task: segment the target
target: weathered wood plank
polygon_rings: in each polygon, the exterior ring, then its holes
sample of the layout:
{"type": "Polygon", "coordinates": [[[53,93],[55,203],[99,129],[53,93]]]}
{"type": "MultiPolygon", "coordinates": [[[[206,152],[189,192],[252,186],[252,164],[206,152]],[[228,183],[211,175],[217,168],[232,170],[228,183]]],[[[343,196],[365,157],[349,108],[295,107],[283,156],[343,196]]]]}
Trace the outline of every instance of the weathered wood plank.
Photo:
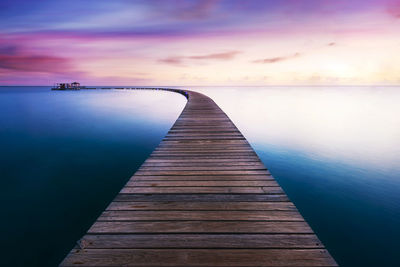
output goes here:
{"type": "Polygon", "coordinates": [[[205,140],[185,140],[182,139],[178,140],[163,140],[164,144],[169,144],[167,145],[174,144],[182,144],[180,145],[187,144],[202,144],[206,145],[219,144],[224,144],[228,145],[233,144],[248,144],[248,143],[246,139],[238,140],[223,139],[215,140],[211,139],[205,140]]]}
{"type": "MultiPolygon", "coordinates": [[[[215,149],[212,144],[203,144],[201,148],[199,147],[191,146],[189,142],[188,144],[181,144],[181,146],[174,149],[170,149],[168,148],[164,150],[157,150],[153,151],[154,153],[179,152],[189,152],[187,151],[200,152],[198,153],[204,152],[208,150],[208,153],[212,153],[217,154],[223,153],[227,150],[229,151],[236,157],[242,154],[248,155],[251,156],[256,154],[254,152],[247,149],[245,150],[242,148],[237,149],[237,147],[227,147],[229,145],[226,145],[226,149],[226,150],[221,147],[220,147],[218,151],[215,146],[215,149]],[[235,149],[238,150],[243,150],[241,151],[230,151],[235,149]]],[[[164,142],[168,142],[170,141],[166,141],[164,142]]],[[[196,146],[198,146],[197,143],[196,146]]],[[[160,148],[163,149],[165,148],[160,148]]]]}
{"type": "Polygon", "coordinates": [[[130,179],[137,181],[144,181],[148,180],[155,181],[248,181],[246,180],[252,181],[261,180],[270,181],[275,179],[270,175],[264,175],[266,176],[260,175],[232,175],[204,176],[189,175],[181,176],[176,176],[160,175],[156,176],[148,175],[142,175],[140,176],[134,176],[130,179]]]}
{"type": "Polygon", "coordinates": [[[130,187],[134,186],[139,187],[170,187],[174,186],[178,187],[180,186],[197,187],[201,186],[210,187],[222,186],[223,187],[249,187],[254,186],[261,187],[265,186],[269,187],[274,186],[278,186],[277,182],[273,180],[267,181],[186,181],[138,181],[134,178],[125,185],[130,187]]]}
{"type": "Polygon", "coordinates": [[[197,149],[191,148],[189,149],[168,149],[154,150],[152,154],[201,154],[205,153],[210,154],[225,154],[227,153],[235,155],[255,155],[255,152],[248,149],[228,149],[230,148],[217,150],[215,149],[197,149]]]}
{"type": "Polygon", "coordinates": [[[278,210],[283,211],[296,211],[294,204],[290,202],[156,202],[158,201],[150,202],[146,202],[133,201],[129,202],[113,202],[108,206],[106,210],[219,210],[217,211],[223,210],[227,211],[228,210],[248,210],[255,211],[253,210],[264,211],[278,210]]]}
{"type": "Polygon", "coordinates": [[[192,131],[194,132],[168,132],[168,134],[164,137],[192,137],[197,136],[195,137],[213,136],[217,136],[222,137],[220,136],[235,137],[244,137],[238,132],[233,131],[231,132],[214,132],[216,131],[210,132],[211,131],[205,132],[196,132],[192,131]]]}
{"type": "Polygon", "coordinates": [[[115,201],[172,201],[195,202],[217,202],[215,201],[224,202],[241,202],[245,201],[250,202],[256,202],[260,201],[275,202],[289,201],[288,197],[284,194],[219,194],[121,194],[121,193],[116,196],[115,201]]]}
{"type": "Polygon", "coordinates": [[[170,187],[131,187],[125,186],[121,191],[121,193],[130,194],[164,194],[168,193],[183,194],[187,194],[194,193],[192,194],[215,193],[240,193],[244,194],[253,193],[283,194],[283,190],[279,187],[275,186],[271,187],[243,187],[233,187],[213,186],[215,187],[207,186],[200,186],[196,187],[184,186],[178,187],[174,186],[170,187]]]}
{"type": "Polygon", "coordinates": [[[263,170],[268,170],[263,166],[199,166],[196,164],[191,165],[193,166],[143,166],[143,165],[138,169],[141,171],[152,171],[156,170],[157,171],[161,170],[172,171],[191,171],[195,170],[197,171],[201,170],[208,171],[213,171],[234,170],[250,171],[263,170]]]}
{"type": "Polygon", "coordinates": [[[204,162],[186,161],[180,162],[182,161],[163,161],[157,162],[145,161],[142,165],[141,167],[178,167],[198,166],[205,167],[241,167],[243,168],[251,166],[252,167],[260,167],[265,168],[265,167],[262,163],[258,162],[233,162],[235,161],[229,162],[204,162]]]}
{"type": "Polygon", "coordinates": [[[92,234],[107,233],[118,233],[122,234],[127,233],[221,233],[234,233],[238,234],[255,233],[266,233],[275,234],[279,233],[286,234],[292,233],[305,234],[313,234],[313,232],[306,222],[302,221],[228,221],[129,221],[125,222],[117,221],[112,222],[104,221],[96,221],[89,230],[88,233],[92,234]]]}
{"type": "Polygon", "coordinates": [[[249,249],[154,249],[75,249],[71,252],[75,257],[67,257],[60,266],[143,266],[213,266],[241,266],[319,266],[336,265],[326,250],[322,249],[257,249],[255,250],[249,249]]]}
{"type": "Polygon", "coordinates": [[[214,158],[210,159],[202,158],[197,159],[195,158],[172,158],[160,157],[156,158],[151,156],[144,162],[149,163],[149,162],[154,163],[177,163],[175,162],[182,163],[190,162],[203,163],[226,163],[233,164],[233,162],[244,163],[250,162],[253,163],[260,163],[258,157],[245,158],[235,159],[234,160],[227,158],[214,158]]]}
{"type": "Polygon", "coordinates": [[[239,235],[235,234],[128,234],[114,235],[110,234],[102,235],[89,235],[84,236],[80,243],[84,249],[93,249],[144,248],[219,248],[274,248],[323,248],[323,246],[314,234],[243,234],[239,235]]]}
{"type": "Polygon", "coordinates": [[[185,153],[183,152],[202,153],[212,153],[217,154],[231,152],[229,153],[235,154],[256,155],[254,151],[250,148],[243,145],[217,145],[215,146],[211,144],[209,145],[198,145],[182,144],[178,146],[173,144],[174,148],[169,147],[172,145],[164,146],[154,150],[153,153],[165,153],[171,152],[179,153],[177,152],[185,153]]]}
{"type": "Polygon", "coordinates": [[[172,175],[176,176],[189,175],[205,175],[209,176],[218,175],[236,175],[240,174],[242,175],[246,174],[251,175],[265,175],[270,174],[269,171],[265,170],[217,170],[213,171],[199,170],[198,171],[194,170],[187,170],[175,171],[161,170],[143,171],[139,170],[134,174],[139,176],[144,175],[154,175],[152,176],[161,175],[172,175]]]}
{"type": "Polygon", "coordinates": [[[165,159],[184,160],[213,160],[217,159],[221,160],[223,159],[231,161],[236,161],[234,160],[241,161],[255,161],[259,160],[259,158],[255,156],[248,156],[246,157],[238,155],[231,155],[227,154],[223,155],[202,155],[196,154],[198,155],[180,155],[182,156],[176,155],[168,155],[170,156],[164,155],[150,155],[150,158],[162,160],[165,159]]]}
{"type": "Polygon", "coordinates": [[[251,221],[255,220],[260,221],[264,220],[267,221],[302,221],[303,219],[301,215],[296,211],[219,211],[144,211],[121,211],[105,210],[98,219],[98,221],[130,221],[153,220],[159,221],[162,220],[174,220],[178,221],[187,220],[207,220],[230,221],[251,221]]]}

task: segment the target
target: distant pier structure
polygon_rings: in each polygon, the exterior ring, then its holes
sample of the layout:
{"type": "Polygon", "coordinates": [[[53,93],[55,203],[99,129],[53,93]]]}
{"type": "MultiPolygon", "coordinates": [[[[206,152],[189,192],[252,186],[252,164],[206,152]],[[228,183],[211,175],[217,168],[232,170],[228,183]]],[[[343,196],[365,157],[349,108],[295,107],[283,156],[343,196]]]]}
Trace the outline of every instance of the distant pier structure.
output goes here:
{"type": "Polygon", "coordinates": [[[81,86],[79,82],[74,82],[70,83],[55,83],[52,89],[53,90],[75,90],[86,89],[86,87],[82,86],[81,86]]]}
{"type": "Polygon", "coordinates": [[[210,266],[337,266],[335,261],[261,161],[248,142],[233,123],[214,101],[201,93],[177,89],[149,88],[155,90],[166,90],[180,93],[189,100],[178,119],[158,146],[131,178],[116,197],[62,262],[60,266],[210,266]]]}

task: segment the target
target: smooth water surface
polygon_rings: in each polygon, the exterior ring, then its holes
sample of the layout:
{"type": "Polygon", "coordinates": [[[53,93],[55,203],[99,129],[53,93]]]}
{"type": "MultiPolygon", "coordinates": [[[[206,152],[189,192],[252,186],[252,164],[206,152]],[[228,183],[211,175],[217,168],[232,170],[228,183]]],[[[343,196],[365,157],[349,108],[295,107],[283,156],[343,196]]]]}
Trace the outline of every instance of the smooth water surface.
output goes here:
{"type": "MultiPolygon", "coordinates": [[[[260,157],[341,266],[399,266],[397,241],[400,237],[400,109],[400,87],[217,87],[201,88],[191,87],[192,90],[203,92],[212,97],[229,116],[247,138],[260,157]]],[[[172,125],[185,104],[183,96],[167,92],[111,90],[53,92],[45,88],[4,88],[0,89],[0,127],[1,196],[3,205],[2,236],[2,257],[15,260],[10,266],[55,266],[84,233],[136,169],[147,157],[172,125]]]]}
{"type": "Polygon", "coordinates": [[[229,116],[249,141],[260,157],[328,249],[341,266],[400,266],[398,242],[400,235],[400,87],[234,87],[212,87],[208,88],[192,88],[213,98],[216,102],[229,116]]]}
{"type": "Polygon", "coordinates": [[[161,140],[179,115],[187,101],[183,96],[169,92],[100,90],[64,91],[50,91],[50,87],[0,87],[0,168],[1,172],[0,193],[2,206],[1,266],[56,266],[74,246],[76,241],[81,237],[161,140]]]}

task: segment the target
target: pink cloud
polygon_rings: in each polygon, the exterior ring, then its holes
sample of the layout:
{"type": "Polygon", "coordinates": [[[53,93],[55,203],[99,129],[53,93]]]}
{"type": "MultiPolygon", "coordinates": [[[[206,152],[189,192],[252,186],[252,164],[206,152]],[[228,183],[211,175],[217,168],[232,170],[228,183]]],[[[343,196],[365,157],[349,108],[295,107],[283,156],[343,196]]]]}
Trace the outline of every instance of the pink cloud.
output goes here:
{"type": "Polygon", "coordinates": [[[56,73],[70,71],[70,63],[68,59],[56,56],[48,55],[41,52],[33,52],[26,48],[9,40],[0,39],[0,69],[3,73],[12,71],[13,72],[33,72],[56,73]]]}
{"type": "Polygon", "coordinates": [[[387,9],[388,14],[389,14],[394,17],[400,19],[400,0],[391,0],[393,1],[389,1],[387,9]]]}
{"type": "Polygon", "coordinates": [[[186,56],[174,56],[163,59],[160,59],[159,62],[175,65],[180,65],[185,62],[183,61],[192,60],[230,60],[234,58],[237,55],[241,53],[241,51],[228,51],[230,52],[215,53],[202,55],[186,56]]]}
{"type": "Polygon", "coordinates": [[[228,52],[218,53],[204,55],[196,56],[191,56],[186,58],[198,60],[208,59],[227,60],[233,59],[236,55],[242,53],[239,51],[232,51],[228,52]]]}
{"type": "Polygon", "coordinates": [[[35,72],[46,72],[50,73],[61,72],[69,70],[69,64],[68,60],[60,57],[58,57],[43,55],[35,56],[37,55],[0,55],[0,68],[5,69],[16,71],[35,72]]]}
{"type": "Polygon", "coordinates": [[[254,63],[259,63],[268,64],[275,63],[291,59],[299,57],[302,54],[298,53],[295,53],[295,54],[287,56],[275,57],[261,59],[252,61],[254,63]]]}
{"type": "Polygon", "coordinates": [[[158,61],[160,62],[173,65],[181,65],[182,63],[182,59],[184,58],[180,57],[167,57],[169,58],[161,59],[158,61]]]}

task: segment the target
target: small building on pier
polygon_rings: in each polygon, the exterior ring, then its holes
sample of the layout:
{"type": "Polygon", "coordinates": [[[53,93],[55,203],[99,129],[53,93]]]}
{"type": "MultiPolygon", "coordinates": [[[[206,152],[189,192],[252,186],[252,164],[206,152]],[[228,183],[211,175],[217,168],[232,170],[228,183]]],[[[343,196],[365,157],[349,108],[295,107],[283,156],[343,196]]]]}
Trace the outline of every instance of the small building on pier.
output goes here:
{"type": "Polygon", "coordinates": [[[56,83],[52,89],[55,90],[79,90],[83,88],[80,84],[79,82],[75,82],[71,83],[56,83]]]}

